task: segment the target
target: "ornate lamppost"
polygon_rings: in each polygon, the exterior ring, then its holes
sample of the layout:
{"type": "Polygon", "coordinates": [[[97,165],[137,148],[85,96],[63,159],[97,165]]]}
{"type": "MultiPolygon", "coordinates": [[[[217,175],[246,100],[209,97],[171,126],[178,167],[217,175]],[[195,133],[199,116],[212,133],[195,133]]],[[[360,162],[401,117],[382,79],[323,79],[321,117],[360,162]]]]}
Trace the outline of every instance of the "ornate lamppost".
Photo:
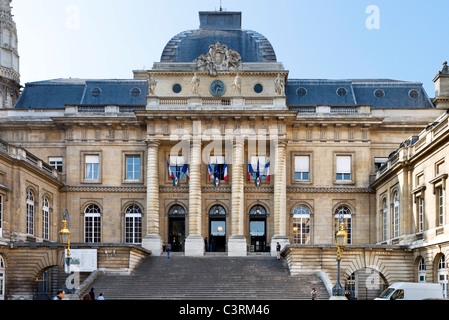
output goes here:
{"type": "MultiPolygon", "coordinates": [[[[62,223],[63,227],[60,231],[60,241],[62,244],[67,246],[67,258],[65,258],[65,263],[67,266],[67,272],[69,277],[70,275],[70,264],[71,260],[70,253],[70,236],[71,234],[69,228],[69,213],[67,209],[63,209],[63,216],[62,223]]],[[[65,291],[67,294],[70,289],[68,289],[65,285],[65,291]]]]}
{"type": "Polygon", "coordinates": [[[341,250],[345,247],[347,240],[347,234],[344,228],[343,218],[342,216],[339,220],[339,231],[338,231],[336,236],[337,248],[337,281],[336,285],[332,288],[332,293],[334,297],[344,297],[345,295],[345,291],[343,286],[341,285],[340,280],[340,268],[341,254],[341,250]]]}

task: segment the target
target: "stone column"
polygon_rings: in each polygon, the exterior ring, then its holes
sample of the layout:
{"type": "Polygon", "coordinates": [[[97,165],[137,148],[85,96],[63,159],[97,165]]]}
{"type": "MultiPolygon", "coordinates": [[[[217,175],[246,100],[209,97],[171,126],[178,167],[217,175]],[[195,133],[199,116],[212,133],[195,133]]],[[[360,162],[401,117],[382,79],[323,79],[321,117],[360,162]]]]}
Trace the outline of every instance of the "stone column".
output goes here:
{"type": "Polygon", "coordinates": [[[279,141],[275,143],[275,166],[274,189],[274,234],[271,240],[271,255],[276,256],[276,245],[278,241],[282,248],[290,242],[286,235],[287,231],[286,193],[286,153],[287,141],[279,141]]]}
{"type": "Polygon", "coordinates": [[[195,136],[191,144],[190,152],[191,152],[190,156],[189,171],[190,175],[189,186],[189,221],[188,230],[189,234],[185,242],[185,256],[200,256],[204,255],[204,241],[201,235],[202,215],[202,205],[201,182],[201,139],[195,136]]]}
{"type": "Polygon", "coordinates": [[[228,241],[228,256],[247,256],[247,246],[246,239],[244,235],[244,145],[245,143],[243,139],[236,137],[235,143],[233,146],[233,156],[231,180],[232,186],[232,201],[231,224],[231,235],[228,241]]]}
{"type": "Polygon", "coordinates": [[[160,236],[159,215],[159,163],[158,159],[160,142],[156,140],[152,141],[147,141],[147,222],[146,236],[142,240],[142,247],[151,250],[153,255],[157,256],[162,254],[162,240],[160,236]]]}

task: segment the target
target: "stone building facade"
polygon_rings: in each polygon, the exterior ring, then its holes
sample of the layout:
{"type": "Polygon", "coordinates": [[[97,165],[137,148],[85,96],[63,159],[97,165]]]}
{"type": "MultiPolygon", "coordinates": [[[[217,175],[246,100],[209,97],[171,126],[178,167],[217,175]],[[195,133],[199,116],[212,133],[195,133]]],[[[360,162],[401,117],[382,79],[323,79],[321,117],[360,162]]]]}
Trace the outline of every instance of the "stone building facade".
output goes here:
{"type": "Polygon", "coordinates": [[[70,214],[70,228],[73,242],[92,246],[104,244],[136,245],[158,256],[168,243],[186,255],[203,256],[209,251],[220,251],[230,256],[244,256],[258,252],[274,252],[276,242],[281,243],[292,272],[321,272],[324,280],[335,283],[335,244],[336,220],[343,218],[349,236],[343,278],[363,285],[361,270],[372,269],[379,273],[384,284],[415,279],[413,264],[414,248],[409,239],[401,238],[412,233],[412,223],[400,223],[400,237],[389,236],[385,241],[380,239],[379,201],[384,181],[378,170],[391,161],[389,157],[403,141],[420,132],[444,113],[447,89],[445,65],[435,80],[439,90],[434,100],[429,98],[420,83],[385,79],[343,80],[309,80],[291,79],[268,40],[257,32],[241,29],[241,12],[200,12],[200,29],[181,32],[168,42],[159,61],[149,70],[135,70],[133,79],[117,80],[58,79],[27,83],[14,108],[0,109],[0,138],[5,146],[0,154],[22,149],[21,165],[4,156],[0,163],[0,192],[2,204],[0,253],[8,272],[8,248],[16,244],[57,242],[62,210],[67,209],[70,214]],[[28,168],[35,158],[40,178],[43,170],[49,172],[40,180],[19,174],[21,166],[28,168]],[[35,222],[33,229],[27,223],[27,195],[30,190],[34,194],[35,222]],[[44,216],[44,207],[49,209],[48,222],[44,216]],[[404,266],[395,268],[399,260],[404,266]]]}

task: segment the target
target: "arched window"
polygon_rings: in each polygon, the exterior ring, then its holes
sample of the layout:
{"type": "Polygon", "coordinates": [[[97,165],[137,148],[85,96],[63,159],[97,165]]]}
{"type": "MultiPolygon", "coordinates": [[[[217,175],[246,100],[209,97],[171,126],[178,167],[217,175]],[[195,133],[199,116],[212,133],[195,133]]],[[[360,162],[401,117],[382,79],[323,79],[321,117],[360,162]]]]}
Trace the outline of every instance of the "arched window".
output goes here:
{"type": "Polygon", "coordinates": [[[5,276],[6,266],[2,256],[0,256],[0,300],[4,300],[5,296],[5,276]]]}
{"type": "Polygon", "coordinates": [[[170,217],[184,217],[185,215],[185,210],[182,206],[178,205],[175,205],[170,208],[168,213],[170,217]]]}
{"type": "Polygon", "coordinates": [[[226,242],[226,211],[224,207],[219,205],[215,205],[210,208],[209,213],[210,235],[209,238],[210,244],[212,244],[212,250],[217,251],[224,251],[226,242]]]}
{"type": "Polygon", "coordinates": [[[2,237],[2,229],[3,213],[3,197],[4,196],[0,195],[0,237],[2,237]]]}
{"type": "Polygon", "coordinates": [[[85,213],[84,224],[84,242],[97,243],[101,242],[101,211],[99,207],[94,204],[90,204],[92,205],[87,206],[84,212],[85,213]]]}
{"type": "Polygon", "coordinates": [[[399,235],[400,220],[399,213],[399,194],[397,191],[394,193],[393,202],[393,230],[394,234],[393,235],[395,238],[400,236],[399,235]]]}
{"type": "Polygon", "coordinates": [[[388,208],[386,199],[383,200],[382,209],[382,240],[385,241],[388,239],[388,208]]]}
{"type": "Polygon", "coordinates": [[[295,208],[293,212],[293,240],[295,244],[310,244],[310,227],[311,213],[308,207],[302,205],[295,208]]]}
{"type": "Polygon", "coordinates": [[[49,201],[47,197],[44,197],[43,203],[42,220],[42,237],[47,240],[49,240],[49,221],[50,217],[49,211],[50,213],[50,208],[49,201]]]}
{"type": "Polygon", "coordinates": [[[421,258],[418,264],[418,282],[426,282],[426,264],[424,258],[421,258]]]}
{"type": "Polygon", "coordinates": [[[258,205],[256,205],[251,208],[249,213],[250,217],[249,236],[250,234],[250,252],[264,252],[266,249],[266,244],[267,240],[266,235],[266,227],[267,213],[265,207],[258,205]]]}
{"type": "Polygon", "coordinates": [[[209,214],[212,217],[217,217],[226,215],[226,211],[222,206],[218,205],[214,206],[210,209],[209,214]]]}
{"type": "Polygon", "coordinates": [[[339,224],[342,223],[344,224],[344,229],[346,230],[347,234],[347,244],[352,244],[352,214],[351,209],[347,206],[340,206],[335,210],[334,214],[335,222],[335,236],[340,228],[339,224]]]}
{"type": "Polygon", "coordinates": [[[136,205],[131,205],[126,208],[125,213],[125,243],[142,244],[142,212],[140,207],[136,205]]]}
{"type": "Polygon", "coordinates": [[[262,206],[257,205],[253,207],[252,207],[250,211],[250,216],[257,217],[261,217],[266,216],[266,209],[262,206]]]}
{"type": "Polygon", "coordinates": [[[437,272],[438,282],[442,285],[443,289],[443,294],[444,298],[448,298],[448,270],[445,255],[442,255],[439,260],[437,268],[437,272]]]}
{"type": "Polygon", "coordinates": [[[34,235],[34,215],[35,211],[34,204],[34,200],[35,198],[33,192],[30,190],[27,191],[26,210],[26,233],[30,235],[34,235]]]}

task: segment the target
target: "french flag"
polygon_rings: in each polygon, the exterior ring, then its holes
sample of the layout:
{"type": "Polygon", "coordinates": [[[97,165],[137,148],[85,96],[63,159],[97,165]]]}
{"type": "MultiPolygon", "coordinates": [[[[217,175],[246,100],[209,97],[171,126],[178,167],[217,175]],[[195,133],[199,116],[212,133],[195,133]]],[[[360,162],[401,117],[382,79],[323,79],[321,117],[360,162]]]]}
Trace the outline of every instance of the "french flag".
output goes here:
{"type": "Polygon", "coordinates": [[[182,171],[183,174],[187,176],[188,179],[190,179],[189,171],[188,166],[188,164],[184,164],[182,171]]]}
{"type": "Polygon", "coordinates": [[[224,179],[226,181],[228,181],[228,174],[227,165],[225,161],[223,169],[224,179]]]}
{"type": "Polygon", "coordinates": [[[254,171],[251,164],[249,162],[248,165],[248,181],[252,180],[251,179],[251,173],[254,172],[254,171]]]}
{"type": "Polygon", "coordinates": [[[212,169],[209,163],[208,164],[208,168],[209,182],[211,180],[211,176],[213,176],[212,169]]]}
{"type": "Polygon", "coordinates": [[[167,160],[168,171],[169,177],[170,179],[174,179],[174,175],[170,167],[170,165],[168,161],[167,160]]]}
{"type": "Polygon", "coordinates": [[[267,182],[269,182],[270,176],[270,163],[269,160],[265,166],[264,170],[264,174],[266,175],[267,182]]]}

